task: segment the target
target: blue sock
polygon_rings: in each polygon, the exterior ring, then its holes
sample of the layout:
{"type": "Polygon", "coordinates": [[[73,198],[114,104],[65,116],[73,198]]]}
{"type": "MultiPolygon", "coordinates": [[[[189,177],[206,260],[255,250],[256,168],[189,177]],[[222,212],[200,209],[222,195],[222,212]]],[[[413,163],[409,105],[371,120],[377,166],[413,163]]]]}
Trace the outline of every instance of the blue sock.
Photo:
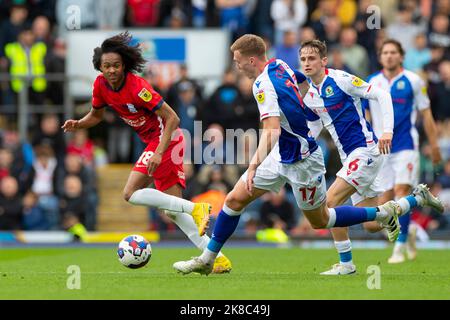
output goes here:
{"type": "Polygon", "coordinates": [[[344,263],[347,262],[352,261],[352,251],[348,251],[346,252],[340,252],[339,254],[340,258],[340,262],[344,263]]]}
{"type": "Polygon", "coordinates": [[[377,208],[371,208],[373,207],[365,208],[361,208],[349,206],[342,206],[334,208],[336,217],[334,225],[328,227],[344,227],[359,224],[363,222],[369,221],[373,221],[376,216],[377,208]]]}
{"type": "Polygon", "coordinates": [[[408,231],[410,222],[410,212],[407,212],[407,213],[399,217],[399,221],[401,226],[400,231],[400,233],[396,242],[401,243],[406,243],[408,235],[408,231]]]}
{"type": "Polygon", "coordinates": [[[211,251],[215,252],[219,252],[224,244],[233,233],[237,226],[241,215],[234,215],[232,216],[225,213],[222,209],[217,218],[211,240],[209,242],[207,248],[211,251]]]}

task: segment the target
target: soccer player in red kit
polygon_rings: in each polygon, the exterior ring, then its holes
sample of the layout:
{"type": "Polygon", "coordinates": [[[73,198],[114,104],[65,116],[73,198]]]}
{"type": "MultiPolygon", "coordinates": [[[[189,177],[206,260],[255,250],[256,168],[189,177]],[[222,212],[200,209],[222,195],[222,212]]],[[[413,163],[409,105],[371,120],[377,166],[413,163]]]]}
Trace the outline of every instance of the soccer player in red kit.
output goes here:
{"type": "MultiPolygon", "coordinates": [[[[139,45],[130,45],[132,38],[129,33],[125,32],[105,40],[100,47],[94,49],[93,63],[96,70],[103,72],[96,79],[93,86],[92,107],[89,113],[79,120],[67,120],[62,127],[66,132],[93,127],[103,119],[105,107],[113,108],[121,118],[136,131],[141,139],[147,146],[132,170],[123,192],[125,200],[132,204],[156,207],[163,210],[181,229],[198,248],[203,250],[209,242],[209,237],[204,233],[209,221],[210,205],[206,203],[194,203],[182,198],[182,190],[185,186],[185,179],[183,167],[184,139],[182,132],[178,127],[179,119],[175,112],[145,80],[133,72],[141,72],[145,64],[139,45]],[[156,189],[147,187],[154,181],[156,189]]],[[[231,271],[231,262],[223,255],[219,255],[215,262],[215,270],[218,273],[231,271]]]]}

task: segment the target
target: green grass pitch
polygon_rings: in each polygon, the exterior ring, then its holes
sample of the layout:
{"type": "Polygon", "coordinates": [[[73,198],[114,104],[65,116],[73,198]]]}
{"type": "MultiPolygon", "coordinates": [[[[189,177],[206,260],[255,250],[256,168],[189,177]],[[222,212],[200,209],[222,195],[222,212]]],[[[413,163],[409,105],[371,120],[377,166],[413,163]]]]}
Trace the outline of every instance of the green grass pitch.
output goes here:
{"type": "Polygon", "coordinates": [[[421,250],[416,261],[397,265],[388,265],[386,260],[391,250],[354,250],[354,260],[357,264],[358,273],[352,276],[338,277],[326,277],[318,274],[333,264],[337,258],[334,250],[293,248],[289,249],[261,248],[229,248],[224,251],[233,261],[233,270],[230,274],[203,276],[193,274],[184,276],[176,273],[172,268],[172,263],[198,254],[198,250],[187,248],[160,248],[154,243],[152,260],[145,268],[134,270],[123,267],[117,260],[115,248],[60,248],[0,249],[0,299],[180,299],[184,300],[199,299],[379,299],[450,299],[450,250],[421,250]],[[81,289],[69,290],[66,285],[69,275],[66,269],[71,265],[79,265],[81,272],[81,289]],[[374,274],[367,274],[367,268],[371,265],[380,266],[381,276],[381,289],[368,290],[367,285],[368,278],[374,274]]]}

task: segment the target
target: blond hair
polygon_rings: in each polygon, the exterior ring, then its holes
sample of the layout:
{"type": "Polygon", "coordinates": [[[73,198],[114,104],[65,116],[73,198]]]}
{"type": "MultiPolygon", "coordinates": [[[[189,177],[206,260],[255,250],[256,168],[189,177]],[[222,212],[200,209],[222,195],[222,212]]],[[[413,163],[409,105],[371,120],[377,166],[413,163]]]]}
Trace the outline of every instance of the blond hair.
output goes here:
{"type": "Polygon", "coordinates": [[[254,56],[261,57],[265,56],[266,52],[266,46],[264,41],[261,37],[251,34],[245,34],[239,38],[231,45],[230,49],[232,52],[239,51],[241,55],[246,56],[254,56]]]}

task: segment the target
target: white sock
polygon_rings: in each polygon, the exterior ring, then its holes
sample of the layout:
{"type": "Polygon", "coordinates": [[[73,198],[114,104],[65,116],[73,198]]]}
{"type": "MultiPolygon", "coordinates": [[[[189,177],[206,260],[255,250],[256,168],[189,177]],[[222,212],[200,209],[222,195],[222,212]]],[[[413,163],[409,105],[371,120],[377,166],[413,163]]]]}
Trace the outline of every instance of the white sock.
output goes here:
{"type": "Polygon", "coordinates": [[[205,248],[203,252],[200,256],[199,258],[205,263],[208,264],[213,264],[214,262],[214,261],[218,255],[217,253],[212,251],[207,248],[205,248]]]}
{"type": "Polygon", "coordinates": [[[329,216],[329,220],[327,224],[326,228],[329,229],[333,227],[334,227],[336,220],[336,211],[332,208],[328,208],[329,216]]]}
{"type": "MultiPolygon", "coordinates": [[[[352,250],[351,242],[349,238],[348,240],[340,241],[335,241],[334,243],[338,253],[343,253],[348,252],[352,250]]],[[[354,261],[350,260],[346,262],[340,261],[340,264],[347,265],[353,265],[353,262],[354,261]]]]}
{"type": "Polygon", "coordinates": [[[397,203],[398,203],[402,210],[402,214],[403,214],[411,210],[410,205],[410,204],[407,199],[403,197],[403,198],[398,199],[398,198],[395,199],[397,203]]]}
{"type": "Polygon", "coordinates": [[[405,249],[406,249],[406,243],[404,243],[396,242],[394,246],[393,253],[396,254],[403,254],[405,249]]]}
{"type": "MultiPolygon", "coordinates": [[[[202,250],[206,249],[210,239],[207,235],[199,236],[197,227],[191,215],[184,213],[165,211],[166,215],[184,232],[191,241],[198,249],[202,250]]],[[[221,256],[223,253],[219,252],[218,256],[221,256]]]]}
{"type": "Polygon", "coordinates": [[[192,202],[178,197],[166,194],[155,189],[149,188],[146,188],[135,191],[129,199],[129,203],[136,205],[141,205],[155,207],[157,208],[174,212],[184,212],[190,214],[192,213],[195,204],[192,202]]]}

